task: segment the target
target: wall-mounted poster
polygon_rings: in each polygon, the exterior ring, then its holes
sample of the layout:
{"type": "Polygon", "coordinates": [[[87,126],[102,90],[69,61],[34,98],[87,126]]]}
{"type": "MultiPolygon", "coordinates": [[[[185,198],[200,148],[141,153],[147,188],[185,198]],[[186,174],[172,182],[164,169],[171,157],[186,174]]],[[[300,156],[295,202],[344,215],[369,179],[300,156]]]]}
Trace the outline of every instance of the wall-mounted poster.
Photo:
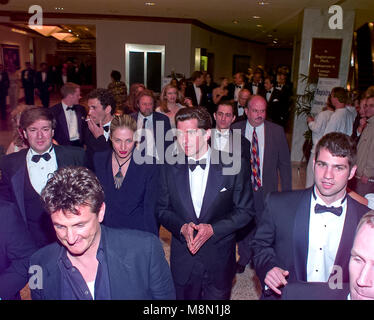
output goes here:
{"type": "Polygon", "coordinates": [[[335,39],[313,38],[312,41],[312,46],[310,60],[309,78],[313,79],[324,78],[339,78],[339,71],[341,54],[342,46],[342,39],[335,39]]]}
{"type": "Polygon", "coordinates": [[[2,50],[2,59],[4,67],[7,71],[11,69],[11,65],[15,67],[15,70],[19,70],[20,68],[19,46],[13,45],[3,45],[1,46],[2,50]]]}

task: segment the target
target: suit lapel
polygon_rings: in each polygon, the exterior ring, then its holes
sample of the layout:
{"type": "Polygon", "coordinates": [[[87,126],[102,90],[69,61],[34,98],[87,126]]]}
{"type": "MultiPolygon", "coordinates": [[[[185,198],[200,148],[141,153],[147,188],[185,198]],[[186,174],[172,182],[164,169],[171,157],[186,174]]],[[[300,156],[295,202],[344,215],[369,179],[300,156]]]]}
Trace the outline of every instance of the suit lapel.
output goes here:
{"type": "Polygon", "coordinates": [[[190,189],[189,176],[189,172],[187,164],[177,164],[171,168],[173,169],[175,176],[175,182],[178,188],[176,188],[182,203],[188,216],[192,221],[197,222],[197,217],[194,208],[191,195],[190,189]]]}
{"type": "Polygon", "coordinates": [[[66,120],[65,113],[63,108],[62,103],[60,103],[58,109],[58,119],[57,119],[62,125],[63,133],[67,140],[68,142],[70,139],[67,122],[66,120]]]}
{"type": "Polygon", "coordinates": [[[349,195],[347,198],[347,210],[342,233],[334,263],[335,266],[341,266],[343,269],[343,281],[348,281],[348,266],[350,257],[350,253],[353,243],[357,226],[359,221],[358,217],[356,213],[357,211],[354,203],[351,197],[349,195]]]}
{"type": "Polygon", "coordinates": [[[309,219],[310,215],[311,195],[312,187],[311,189],[306,190],[299,201],[299,205],[296,211],[293,233],[294,253],[294,259],[296,275],[297,280],[302,281],[306,281],[307,279],[306,269],[307,265],[308,250],[309,236],[309,219]]]}
{"type": "Polygon", "coordinates": [[[21,164],[17,167],[19,168],[11,178],[11,182],[14,193],[18,207],[26,224],[27,224],[27,220],[26,216],[24,198],[24,186],[25,174],[27,174],[27,168],[26,159],[23,159],[24,163],[19,163],[21,164]]]}
{"type": "Polygon", "coordinates": [[[218,164],[212,164],[211,162],[210,166],[206,187],[199,219],[201,220],[206,217],[208,211],[211,205],[214,201],[218,194],[221,189],[222,183],[222,166],[218,164]]]}

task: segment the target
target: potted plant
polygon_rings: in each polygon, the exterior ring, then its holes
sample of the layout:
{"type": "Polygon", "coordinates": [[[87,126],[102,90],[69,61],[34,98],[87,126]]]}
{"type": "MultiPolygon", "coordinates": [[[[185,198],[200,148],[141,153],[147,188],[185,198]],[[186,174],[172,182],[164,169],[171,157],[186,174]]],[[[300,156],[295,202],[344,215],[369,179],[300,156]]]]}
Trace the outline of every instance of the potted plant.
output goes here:
{"type": "MultiPolygon", "coordinates": [[[[306,83],[303,94],[296,95],[295,106],[295,113],[297,117],[303,115],[307,117],[311,115],[312,104],[314,99],[316,89],[317,79],[310,78],[310,77],[304,74],[300,74],[301,82],[306,83]]],[[[303,157],[308,163],[313,144],[312,139],[312,131],[308,128],[303,135],[305,139],[303,146],[303,157]]]]}

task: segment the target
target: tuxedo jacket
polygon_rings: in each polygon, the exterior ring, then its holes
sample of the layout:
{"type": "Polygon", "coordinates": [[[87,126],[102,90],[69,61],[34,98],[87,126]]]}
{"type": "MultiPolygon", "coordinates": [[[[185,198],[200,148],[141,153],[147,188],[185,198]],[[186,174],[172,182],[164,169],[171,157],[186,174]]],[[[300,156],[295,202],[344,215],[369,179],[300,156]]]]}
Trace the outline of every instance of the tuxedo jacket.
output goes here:
{"type": "MultiPolygon", "coordinates": [[[[54,131],[54,138],[58,143],[60,145],[71,145],[69,134],[67,122],[64,110],[62,103],[59,103],[50,108],[50,109],[53,114],[56,121],[56,127],[54,131]]],[[[86,111],[84,107],[80,105],[75,105],[75,113],[77,117],[77,122],[79,135],[80,139],[80,143],[83,144],[83,133],[84,129],[87,125],[85,120],[87,115],[86,111]]]]}
{"type": "Polygon", "coordinates": [[[10,85],[8,73],[5,71],[4,71],[1,73],[2,77],[0,81],[0,95],[8,96],[8,90],[10,85]]]}
{"type": "Polygon", "coordinates": [[[47,73],[44,83],[42,80],[42,72],[40,71],[39,70],[36,74],[35,79],[35,87],[39,89],[40,93],[48,92],[48,90],[51,85],[51,79],[50,74],[47,70],[46,75],[47,73]]]}
{"type": "MultiPolygon", "coordinates": [[[[167,141],[165,140],[167,133],[171,130],[171,126],[169,118],[165,115],[159,112],[154,111],[152,115],[153,115],[153,128],[154,140],[156,144],[156,147],[158,155],[165,153],[165,152],[169,145],[170,145],[174,142],[172,141],[167,141]],[[163,131],[162,136],[158,136],[159,133],[157,132],[156,128],[157,122],[162,122],[163,124],[163,131]],[[162,149],[160,144],[157,143],[158,139],[164,140],[164,144],[163,149],[162,149]]],[[[138,112],[136,112],[131,114],[131,118],[132,116],[137,122],[138,118],[138,112]]]]}
{"type": "Polygon", "coordinates": [[[15,205],[11,203],[0,200],[0,278],[0,297],[2,300],[15,299],[20,299],[19,292],[27,283],[28,273],[29,258],[37,249],[15,205]]]}
{"type": "Polygon", "coordinates": [[[193,84],[190,84],[186,87],[185,92],[185,97],[187,97],[191,99],[194,107],[202,106],[206,107],[207,105],[207,97],[205,89],[205,86],[201,85],[199,88],[201,89],[201,96],[200,103],[198,103],[195,91],[193,84]]]}
{"type": "MultiPolygon", "coordinates": [[[[236,86],[235,83],[230,83],[227,88],[228,90],[228,94],[227,96],[229,100],[235,99],[234,98],[236,86]]],[[[250,90],[249,84],[246,81],[243,85],[242,89],[245,89],[250,90]]]]}
{"type": "Polygon", "coordinates": [[[22,82],[22,86],[25,88],[34,88],[35,80],[35,70],[33,69],[28,70],[29,69],[25,69],[22,71],[21,78],[22,82]],[[28,72],[28,76],[26,77],[25,78],[26,72],[27,70],[28,72]]]}
{"type": "MultiPolygon", "coordinates": [[[[170,300],[175,299],[175,291],[168,264],[165,258],[163,249],[159,239],[154,235],[150,233],[137,230],[121,229],[112,229],[101,225],[101,234],[103,243],[103,247],[108,269],[110,292],[112,300],[170,300]]],[[[38,265],[42,267],[43,273],[43,289],[31,289],[31,295],[33,300],[61,300],[61,272],[57,263],[61,250],[65,250],[60,243],[56,242],[37,251],[30,259],[30,265],[38,265]]]]}
{"type": "MultiPolygon", "coordinates": [[[[175,283],[182,286],[187,282],[198,261],[209,273],[215,287],[223,289],[231,288],[233,278],[235,274],[235,248],[236,242],[235,235],[236,231],[249,223],[254,215],[253,198],[248,164],[242,157],[241,162],[241,171],[235,175],[223,175],[222,170],[225,166],[221,163],[216,164],[210,163],[210,167],[200,215],[198,219],[195,213],[189,186],[189,170],[187,164],[166,164],[161,167],[160,193],[157,210],[160,223],[172,233],[170,260],[172,274],[175,283]],[[211,224],[214,234],[199,250],[195,255],[191,254],[187,247],[186,240],[180,232],[182,226],[188,222],[211,224]]],[[[213,150],[210,158],[213,159],[213,150]]]]}
{"type": "MultiPolygon", "coordinates": [[[[27,215],[25,209],[25,203],[24,201],[25,197],[24,192],[25,176],[27,172],[26,156],[29,149],[23,149],[23,150],[2,157],[0,161],[0,199],[8,200],[16,204],[19,211],[27,226],[27,215]]],[[[85,166],[86,164],[84,149],[71,146],[63,146],[55,145],[54,147],[56,155],[58,168],[69,166],[85,166]]]]}
{"type": "MultiPolygon", "coordinates": [[[[264,124],[265,138],[264,154],[262,176],[262,183],[264,195],[265,197],[269,192],[278,191],[278,171],[280,176],[282,191],[292,190],[291,165],[289,149],[284,131],[282,127],[269,121],[265,120],[264,124]]],[[[246,120],[234,123],[231,128],[234,129],[240,129],[243,136],[245,137],[246,120]]]]}
{"type": "MultiPolygon", "coordinates": [[[[263,82],[260,82],[258,86],[257,95],[263,95],[265,90],[263,82]]],[[[254,94],[252,86],[253,82],[249,82],[248,85],[248,90],[250,91],[251,95],[255,95],[254,94]]]]}
{"type": "MultiPolygon", "coordinates": [[[[271,193],[267,199],[264,213],[251,244],[254,252],[253,259],[255,270],[260,280],[264,285],[264,280],[268,271],[274,267],[278,267],[289,271],[289,275],[288,282],[307,282],[307,265],[311,198],[313,187],[308,189],[289,192],[275,193],[271,193]]],[[[348,271],[348,266],[356,228],[360,219],[369,209],[365,206],[357,202],[348,195],[347,198],[347,210],[343,229],[340,242],[334,264],[342,267],[343,273],[343,282],[349,282],[348,271]]]]}

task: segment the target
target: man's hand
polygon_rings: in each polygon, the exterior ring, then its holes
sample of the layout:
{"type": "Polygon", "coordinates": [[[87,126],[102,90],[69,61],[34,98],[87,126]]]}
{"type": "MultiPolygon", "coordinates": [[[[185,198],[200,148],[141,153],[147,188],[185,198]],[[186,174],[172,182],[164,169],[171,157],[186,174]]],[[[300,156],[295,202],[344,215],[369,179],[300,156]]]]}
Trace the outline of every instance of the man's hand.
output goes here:
{"type": "Polygon", "coordinates": [[[188,248],[191,251],[193,240],[193,235],[196,225],[192,222],[191,221],[188,225],[187,223],[182,226],[180,231],[186,240],[188,248]]]}
{"type": "Polygon", "coordinates": [[[100,137],[100,136],[104,134],[104,131],[101,120],[98,127],[97,125],[94,121],[89,118],[87,118],[88,127],[89,129],[96,139],[100,137]]]}
{"type": "Polygon", "coordinates": [[[311,116],[308,116],[307,119],[307,123],[313,122],[314,120],[315,119],[311,116]]]}
{"type": "Polygon", "coordinates": [[[281,291],[278,289],[280,286],[284,286],[288,284],[285,277],[289,275],[289,272],[278,267],[274,267],[274,268],[267,272],[266,276],[264,281],[266,285],[276,293],[280,295],[281,295],[281,291]]]}
{"type": "Polygon", "coordinates": [[[193,240],[193,244],[191,249],[190,250],[193,255],[196,254],[203,245],[214,233],[212,226],[209,224],[203,224],[203,223],[198,225],[194,225],[194,229],[198,231],[198,232],[193,240]]]}

